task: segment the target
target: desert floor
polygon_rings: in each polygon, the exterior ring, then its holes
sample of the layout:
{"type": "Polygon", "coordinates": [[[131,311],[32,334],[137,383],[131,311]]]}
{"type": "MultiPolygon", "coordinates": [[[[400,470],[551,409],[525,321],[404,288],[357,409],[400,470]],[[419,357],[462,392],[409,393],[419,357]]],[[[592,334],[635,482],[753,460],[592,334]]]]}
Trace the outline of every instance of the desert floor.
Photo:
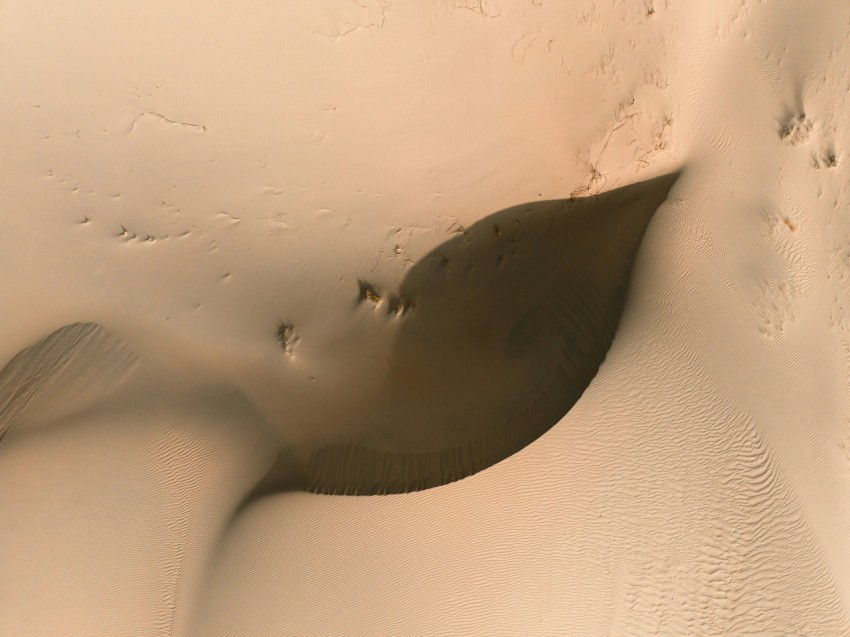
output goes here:
{"type": "MultiPolygon", "coordinates": [[[[0,300],[0,636],[421,636],[850,635],[850,54],[850,3],[791,0],[329,0],[325,2],[7,2],[0,5],[0,300]],[[516,338],[502,334],[531,300],[546,307],[567,281],[605,279],[611,249],[629,235],[640,240],[615,337],[598,371],[576,402],[537,439],[469,477],[423,490],[376,496],[327,495],[294,488],[255,490],[271,472],[284,482],[306,470],[304,450],[319,441],[377,438],[404,452],[459,436],[467,418],[483,431],[538,386],[536,363],[552,366],[549,323],[524,322],[516,338]],[[443,252],[503,210],[571,200],[617,201],[618,191],[677,173],[643,222],[616,221],[617,205],[594,221],[516,243],[512,301],[498,292],[445,303],[405,350],[399,345],[428,304],[411,307],[406,291],[432,257],[454,278],[461,272],[443,252]],[[491,336],[520,362],[505,371],[487,354],[491,336]],[[580,270],[582,276],[555,278],[549,263],[580,270]],[[428,429],[437,406],[447,414],[443,431],[428,429]]],[[[572,320],[578,330],[598,328],[592,313],[572,320]]],[[[514,240],[500,225],[491,242],[514,240]]],[[[356,489],[377,485],[378,469],[356,489]]]]}

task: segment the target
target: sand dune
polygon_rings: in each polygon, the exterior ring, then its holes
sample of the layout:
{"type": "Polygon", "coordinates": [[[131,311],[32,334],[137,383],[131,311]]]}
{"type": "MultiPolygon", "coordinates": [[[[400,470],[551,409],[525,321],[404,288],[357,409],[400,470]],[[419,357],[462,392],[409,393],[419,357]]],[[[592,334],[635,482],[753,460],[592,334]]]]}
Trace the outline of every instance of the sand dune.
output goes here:
{"type": "Polygon", "coordinates": [[[374,407],[365,405],[360,413],[365,423],[352,422],[347,435],[361,435],[363,442],[326,445],[309,456],[306,487],[312,492],[348,494],[395,493],[433,487],[462,478],[492,465],[524,447],[560,420],[590,383],[612,342],[624,303],[631,266],[644,231],[655,209],[662,203],[677,174],[586,198],[539,202],[512,207],[481,220],[468,229],[458,228],[455,238],[426,255],[405,277],[396,300],[363,299],[404,320],[392,348],[384,389],[374,407]]]}
{"type": "Polygon", "coordinates": [[[2,3],[0,149],[0,636],[180,635],[189,637],[519,635],[850,635],[850,229],[847,149],[850,144],[850,5],[842,1],[572,0],[394,2],[375,0],[229,5],[191,1],[180,4],[2,3]]]}
{"type": "Polygon", "coordinates": [[[99,325],[89,323],[69,325],[58,330],[44,339],[20,352],[0,372],[0,440],[6,433],[8,428],[22,419],[28,419],[35,422],[49,422],[72,416],[89,405],[105,398],[127,380],[134,370],[137,357],[127,345],[99,325]]]}

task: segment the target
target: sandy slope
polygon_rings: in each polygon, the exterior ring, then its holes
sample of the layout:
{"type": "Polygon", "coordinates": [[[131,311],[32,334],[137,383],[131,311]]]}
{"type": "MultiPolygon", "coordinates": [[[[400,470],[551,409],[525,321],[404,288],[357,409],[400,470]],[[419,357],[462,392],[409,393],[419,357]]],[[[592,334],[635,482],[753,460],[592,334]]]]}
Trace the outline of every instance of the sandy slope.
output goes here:
{"type": "MultiPolygon", "coordinates": [[[[850,403],[850,243],[848,180],[850,9],[844,2],[746,1],[567,2],[550,0],[411,3],[337,0],[322,4],[183,4],[3,3],[0,72],[4,89],[0,152],[0,363],[0,472],[0,635],[850,635],[850,403]],[[464,230],[511,206],[605,193],[684,169],[644,235],[614,342],[595,378],[570,412],[540,438],[506,460],[461,481],[416,493],[375,497],[330,496],[291,491],[244,502],[278,459],[282,440],[297,446],[337,440],[371,419],[410,429],[393,444],[429,446],[418,434],[434,404],[413,389],[416,373],[397,390],[399,352],[419,356],[434,321],[409,328],[408,282],[464,230]]],[[[469,382],[482,351],[471,345],[440,382],[466,395],[492,385],[525,394],[515,369],[469,382]]],[[[524,276],[530,299],[560,283],[532,267],[555,260],[537,244],[524,276]]],[[[468,317],[473,345],[492,295],[441,324],[456,336],[468,317]]],[[[525,364],[548,359],[549,341],[522,336],[525,364]]],[[[489,412],[458,399],[446,420],[489,412]]],[[[535,321],[523,334],[553,334],[535,321]]],[[[497,341],[516,317],[492,328],[497,341]]]]}

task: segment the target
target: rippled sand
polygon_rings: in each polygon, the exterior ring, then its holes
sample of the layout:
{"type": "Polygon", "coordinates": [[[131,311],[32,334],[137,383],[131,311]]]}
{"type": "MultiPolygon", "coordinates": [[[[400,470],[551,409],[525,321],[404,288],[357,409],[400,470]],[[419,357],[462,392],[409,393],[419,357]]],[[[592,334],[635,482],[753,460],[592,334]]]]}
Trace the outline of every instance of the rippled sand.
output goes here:
{"type": "Polygon", "coordinates": [[[484,0],[397,4],[384,0],[335,0],[323,3],[178,4],[4,3],[2,15],[0,175],[0,636],[642,635],[850,635],[850,356],[849,7],[846,2],[484,0]]]}

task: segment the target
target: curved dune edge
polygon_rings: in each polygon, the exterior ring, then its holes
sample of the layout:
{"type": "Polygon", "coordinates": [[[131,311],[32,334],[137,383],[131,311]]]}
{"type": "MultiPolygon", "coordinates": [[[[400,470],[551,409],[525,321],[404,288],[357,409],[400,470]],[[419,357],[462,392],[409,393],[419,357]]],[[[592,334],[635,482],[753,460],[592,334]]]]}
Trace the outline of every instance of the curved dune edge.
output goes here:
{"type": "MultiPolygon", "coordinates": [[[[4,2],[3,101],[0,238],[1,366],[61,326],[85,319],[116,330],[142,358],[138,371],[106,399],[55,401],[40,390],[13,419],[0,450],[0,635],[230,637],[361,635],[445,636],[850,635],[850,48],[850,2],[662,0],[637,2],[332,0],[328,3],[150,3],[102,8],[94,4],[4,2]],[[288,491],[242,506],[279,454],[297,489],[308,488],[306,462],[325,445],[368,451],[397,470],[406,454],[413,469],[447,449],[458,455],[525,414],[542,390],[559,381],[556,308],[542,312],[541,292],[566,281],[538,270],[502,304],[496,331],[487,334],[487,311],[468,322],[478,298],[463,294],[462,228],[509,206],[605,191],[667,172],[688,165],[641,240],[616,333],[596,375],[563,419],[521,451],[457,483],[391,497],[337,497],[288,491]],[[398,287],[433,248],[454,238],[444,249],[398,287]],[[382,298],[356,300],[361,278],[382,298]],[[417,370],[423,370],[433,393],[416,395],[417,370]],[[440,295],[440,281],[455,281],[458,295],[440,295]],[[476,327],[467,341],[450,335],[465,324],[476,327]],[[478,402],[481,416],[458,426],[471,406],[478,402]],[[454,346],[455,366],[440,363],[454,346]]],[[[519,229],[478,225],[481,255],[519,229]]]]}
{"type": "Polygon", "coordinates": [[[37,417],[46,420],[63,416],[83,408],[95,399],[104,397],[114,391],[130,377],[139,359],[125,342],[105,328],[95,323],[75,323],[58,329],[42,340],[23,350],[10,360],[0,372],[0,440],[19,419],[37,417]]]}
{"type": "MultiPolygon", "coordinates": [[[[402,293],[431,284],[430,294],[424,294],[419,306],[425,311],[424,325],[406,324],[394,349],[398,371],[415,367],[417,348],[410,343],[430,335],[462,333],[449,309],[441,306],[428,314],[428,303],[439,305],[445,297],[462,296],[465,288],[478,283],[435,281],[427,269],[429,262],[469,249],[481,235],[489,235],[522,212],[546,231],[530,235],[542,244],[521,245],[530,257],[510,274],[520,279],[531,276],[524,284],[538,287],[540,293],[528,296],[516,322],[521,324],[532,313],[541,314],[552,331],[543,353],[558,352],[547,381],[522,403],[504,423],[488,433],[473,437],[465,433],[486,430],[491,426],[484,418],[488,387],[465,403],[459,418],[451,423],[461,434],[421,422],[409,450],[365,446],[359,443],[326,445],[310,454],[306,469],[306,490],[315,493],[342,495],[370,495],[411,492],[431,488],[465,478],[509,457],[541,436],[570,410],[595,376],[613,340],[626,299],[630,274],[643,235],[656,209],[663,203],[680,173],[674,173],[591,197],[518,206],[490,216],[474,225],[451,246],[441,246],[412,271],[402,286],[402,293]],[[471,439],[442,449],[416,451],[425,445],[446,444],[466,434],[471,439]],[[539,269],[550,261],[561,267],[544,278],[539,269]]],[[[391,403],[390,412],[398,412],[401,407],[438,416],[441,394],[431,385],[418,383],[425,373],[414,369],[411,384],[414,396],[428,403],[408,406],[391,403]]],[[[487,304],[477,297],[471,316],[462,315],[460,321],[474,323],[477,313],[501,315],[517,304],[512,294],[505,294],[499,278],[488,292],[493,295],[487,304]]],[[[402,380],[392,376],[387,383],[387,394],[395,395],[402,380]]],[[[439,362],[451,366],[454,347],[451,342],[439,362]]],[[[476,264],[489,260],[491,250],[483,249],[473,257],[476,264]]],[[[517,324],[510,324],[502,331],[514,335],[517,324]]],[[[399,427],[385,418],[384,430],[399,427]]],[[[441,368],[432,369],[430,378],[440,375],[441,368]]]]}

